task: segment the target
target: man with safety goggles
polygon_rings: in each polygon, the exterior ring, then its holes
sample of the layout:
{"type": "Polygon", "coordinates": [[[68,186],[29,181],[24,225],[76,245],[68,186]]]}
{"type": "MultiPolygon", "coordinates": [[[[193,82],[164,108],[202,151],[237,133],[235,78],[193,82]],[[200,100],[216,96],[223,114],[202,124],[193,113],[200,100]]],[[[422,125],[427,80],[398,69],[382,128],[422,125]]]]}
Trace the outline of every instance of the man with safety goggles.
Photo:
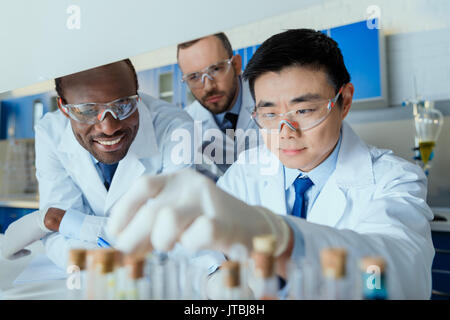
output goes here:
{"type": "Polygon", "coordinates": [[[47,254],[58,266],[65,266],[69,247],[93,247],[113,245],[103,229],[111,208],[136,179],[145,174],[166,174],[189,166],[193,163],[181,163],[172,157],[172,151],[178,142],[172,140],[171,134],[178,129],[186,129],[193,137],[193,121],[186,112],[168,103],[138,92],[138,83],[135,70],[129,59],[55,79],[59,111],[46,114],[36,127],[36,167],[40,198],[40,210],[32,213],[13,223],[7,231],[2,252],[7,258],[18,257],[27,253],[23,248],[30,243],[43,237],[47,254]]]}
{"type": "Polygon", "coordinates": [[[204,156],[211,158],[221,171],[220,176],[236,160],[239,153],[249,148],[257,146],[259,139],[257,128],[250,115],[249,109],[254,103],[247,83],[241,79],[242,58],[239,54],[233,55],[232,47],[227,37],[223,32],[180,44],[177,48],[178,63],[183,73],[182,82],[186,83],[196,100],[185,109],[194,120],[200,122],[202,126],[202,139],[201,144],[204,156]],[[215,150],[210,154],[206,154],[209,150],[215,150]]]}

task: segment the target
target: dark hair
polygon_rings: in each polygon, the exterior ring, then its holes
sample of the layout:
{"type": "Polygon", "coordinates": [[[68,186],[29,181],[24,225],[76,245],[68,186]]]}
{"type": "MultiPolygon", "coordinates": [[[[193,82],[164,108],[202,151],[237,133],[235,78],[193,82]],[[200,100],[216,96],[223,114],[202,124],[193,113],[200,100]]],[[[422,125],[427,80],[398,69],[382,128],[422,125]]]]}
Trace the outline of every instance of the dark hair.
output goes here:
{"type": "MultiPolygon", "coordinates": [[[[292,29],[275,35],[264,41],[254,54],[247,66],[243,74],[243,78],[248,81],[253,98],[255,98],[254,87],[255,80],[263,74],[269,72],[278,72],[287,67],[294,66],[299,66],[310,67],[318,70],[323,69],[327,75],[330,82],[334,87],[336,95],[342,85],[350,82],[350,76],[345,66],[342,54],[336,42],[322,32],[309,29],[292,29]]],[[[340,104],[341,96],[339,100],[340,104]]]]}
{"type": "MultiPolygon", "coordinates": [[[[212,35],[216,37],[221,41],[221,42],[226,51],[229,58],[233,57],[233,52],[231,44],[225,33],[221,32],[212,35]]],[[[188,48],[196,43],[202,39],[206,38],[207,37],[203,37],[194,40],[178,44],[177,47],[177,60],[178,58],[180,49],[184,49],[188,48]]]]}
{"type": "MultiPolygon", "coordinates": [[[[65,77],[58,77],[60,78],[55,78],[55,89],[57,93],[57,94],[61,99],[63,103],[67,103],[67,102],[64,97],[63,93],[62,80],[65,77]]],[[[118,62],[124,62],[128,65],[132,72],[134,77],[134,80],[136,88],[136,92],[137,92],[139,87],[137,75],[134,67],[132,63],[129,59],[125,59],[118,62]]]]}

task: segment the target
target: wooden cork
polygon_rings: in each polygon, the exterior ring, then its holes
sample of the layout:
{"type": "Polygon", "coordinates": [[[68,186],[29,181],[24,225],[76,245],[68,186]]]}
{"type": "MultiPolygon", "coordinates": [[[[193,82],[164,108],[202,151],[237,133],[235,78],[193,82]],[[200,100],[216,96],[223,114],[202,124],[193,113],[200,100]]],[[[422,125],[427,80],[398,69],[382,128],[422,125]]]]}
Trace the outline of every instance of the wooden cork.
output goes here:
{"type": "Polygon", "coordinates": [[[239,262],[230,260],[223,263],[221,267],[224,273],[224,283],[226,287],[231,288],[239,287],[240,285],[240,266],[239,262]]]}
{"type": "Polygon", "coordinates": [[[96,251],[94,262],[98,271],[103,274],[109,273],[114,271],[115,262],[116,258],[116,254],[117,250],[111,249],[101,249],[96,251]]]}
{"type": "Polygon", "coordinates": [[[252,259],[254,260],[255,268],[255,273],[258,277],[267,278],[268,278],[274,275],[275,269],[275,260],[272,254],[268,254],[263,252],[253,252],[252,255],[252,259]]]}
{"type": "Polygon", "coordinates": [[[128,255],[124,257],[124,263],[128,271],[128,276],[132,279],[136,279],[143,278],[144,274],[145,258],[142,256],[128,255]]]}
{"type": "Polygon", "coordinates": [[[124,262],[125,256],[121,251],[117,250],[115,252],[115,264],[116,268],[124,266],[124,262]]]}
{"type": "Polygon", "coordinates": [[[78,266],[80,270],[85,270],[86,268],[86,264],[87,250],[85,249],[71,249],[69,252],[69,259],[68,265],[74,265],[78,266]]]}
{"type": "Polygon", "coordinates": [[[361,271],[366,272],[370,267],[375,266],[379,267],[381,273],[385,272],[386,266],[386,262],[384,258],[377,256],[367,256],[369,257],[365,257],[360,260],[360,267],[361,271]]]}
{"type": "Polygon", "coordinates": [[[322,272],[325,277],[338,279],[344,277],[346,274],[346,266],[347,250],[340,248],[330,248],[324,249],[320,252],[320,257],[322,272]]]}

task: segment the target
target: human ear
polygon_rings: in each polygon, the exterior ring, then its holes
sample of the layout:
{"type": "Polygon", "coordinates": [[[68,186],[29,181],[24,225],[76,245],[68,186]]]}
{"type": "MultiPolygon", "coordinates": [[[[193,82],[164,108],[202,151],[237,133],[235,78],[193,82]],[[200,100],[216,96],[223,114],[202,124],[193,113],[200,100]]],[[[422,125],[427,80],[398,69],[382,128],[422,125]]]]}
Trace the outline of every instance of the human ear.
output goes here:
{"type": "Polygon", "coordinates": [[[342,96],[341,116],[342,120],[345,118],[350,110],[352,103],[354,91],[354,87],[352,83],[347,83],[344,87],[341,94],[342,96]]]}
{"type": "Polygon", "coordinates": [[[62,102],[62,98],[60,97],[55,98],[57,99],[57,105],[59,109],[63,114],[65,116],[68,118],[70,118],[69,114],[68,113],[68,108],[63,105],[62,102]]]}
{"type": "Polygon", "coordinates": [[[239,75],[241,74],[242,62],[242,58],[239,54],[235,54],[237,55],[234,55],[233,62],[232,61],[233,67],[234,69],[236,74],[239,75]]]}

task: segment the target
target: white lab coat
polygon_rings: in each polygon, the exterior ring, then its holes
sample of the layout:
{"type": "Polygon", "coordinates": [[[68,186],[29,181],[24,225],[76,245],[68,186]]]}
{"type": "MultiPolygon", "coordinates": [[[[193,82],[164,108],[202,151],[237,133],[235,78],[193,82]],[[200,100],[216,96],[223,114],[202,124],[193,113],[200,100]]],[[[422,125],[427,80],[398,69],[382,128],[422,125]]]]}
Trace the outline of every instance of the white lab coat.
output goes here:
{"type": "Polygon", "coordinates": [[[65,210],[71,208],[87,214],[81,228],[79,239],[68,238],[58,233],[52,233],[44,239],[47,256],[58,265],[64,267],[67,261],[68,250],[72,247],[80,247],[95,248],[97,236],[103,231],[111,208],[116,202],[132,185],[139,177],[145,174],[152,174],[169,173],[192,165],[183,163],[177,164],[171,161],[171,150],[178,142],[172,141],[171,134],[175,129],[184,128],[192,134],[193,130],[193,121],[186,112],[165,102],[144,94],[140,92],[141,100],[138,106],[140,122],[138,132],[125,157],[120,161],[108,192],[105,188],[92,160],[91,154],[79,144],[75,137],[68,119],[59,111],[46,114],[36,127],[36,173],[39,184],[40,208],[53,206],[65,210]]]}
{"type": "MultiPolygon", "coordinates": [[[[246,163],[239,163],[244,154],[237,161],[218,182],[218,186],[238,198],[252,205],[261,205],[283,216],[292,228],[295,235],[303,234],[305,255],[318,263],[318,254],[321,249],[327,247],[346,247],[354,258],[370,255],[381,255],[387,260],[388,292],[391,299],[428,299],[431,294],[431,268],[434,252],[429,221],[434,217],[426,202],[427,180],[420,167],[393,155],[392,151],[379,149],[365,144],[344,121],[342,133],[342,140],[335,170],[326,183],[309,213],[306,220],[288,215],[286,204],[284,170],[278,159],[264,145],[259,148],[260,155],[257,160],[257,149],[247,151],[249,158],[246,163]],[[275,164],[279,164],[275,174],[265,174],[263,169],[275,164]],[[249,163],[258,160],[260,164],[249,163]]],[[[295,241],[294,254],[302,243],[295,241]]]]}
{"type": "MultiPolygon", "coordinates": [[[[200,148],[198,150],[206,153],[207,159],[210,152],[204,151],[214,147],[223,157],[217,156],[212,159],[220,171],[217,175],[220,176],[225,172],[238,157],[239,153],[247,149],[258,146],[259,142],[262,141],[260,137],[257,125],[251,118],[251,111],[254,107],[254,101],[251,95],[248,83],[240,79],[242,91],[242,102],[236,126],[236,138],[234,139],[221,131],[215,120],[214,115],[196,100],[185,109],[194,120],[197,125],[201,125],[201,140],[198,144],[200,148]],[[215,141],[211,136],[211,134],[222,137],[215,141]]],[[[210,171],[215,172],[211,168],[210,171]]]]}

